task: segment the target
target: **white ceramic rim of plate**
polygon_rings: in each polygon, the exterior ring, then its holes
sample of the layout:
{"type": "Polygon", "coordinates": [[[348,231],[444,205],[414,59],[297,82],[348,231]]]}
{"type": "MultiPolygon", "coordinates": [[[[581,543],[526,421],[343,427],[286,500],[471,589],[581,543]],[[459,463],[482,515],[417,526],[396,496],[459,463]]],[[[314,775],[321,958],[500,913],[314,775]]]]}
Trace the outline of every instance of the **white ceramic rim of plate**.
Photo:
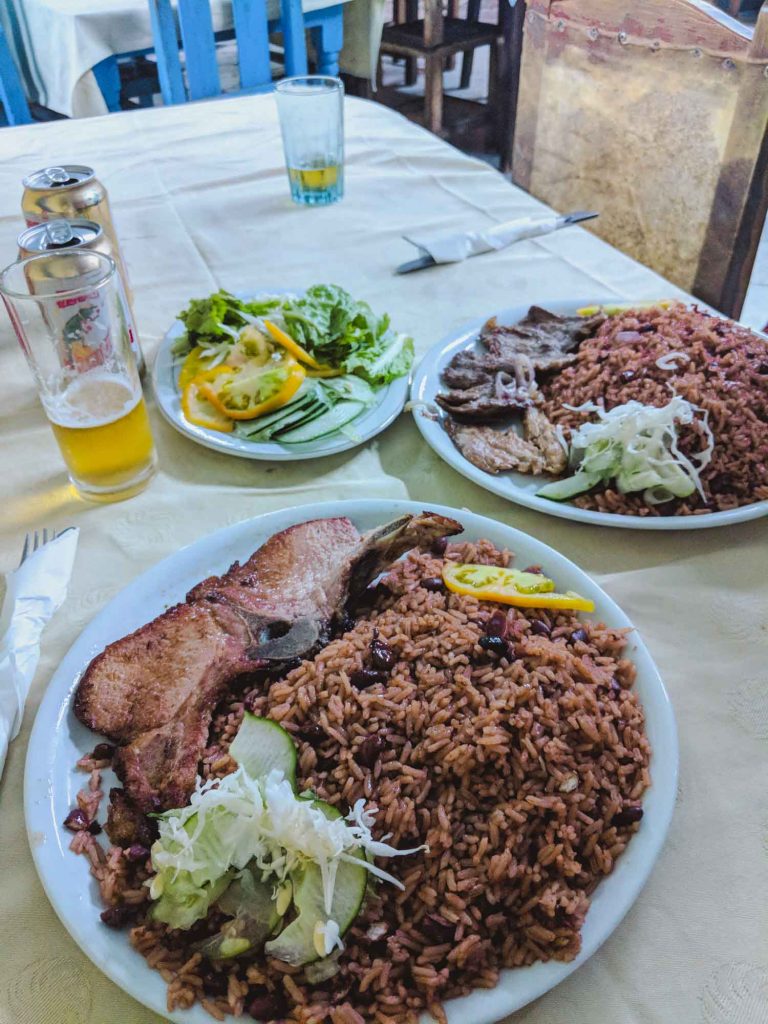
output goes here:
{"type": "MultiPolygon", "coordinates": [[[[155,357],[152,372],[152,379],[157,405],[164,419],[180,433],[207,448],[245,459],[268,461],[296,461],[333,455],[358,447],[388,428],[401,413],[408,394],[410,374],[399,378],[382,388],[374,405],[348,425],[356,430],[358,436],[356,440],[338,431],[325,439],[285,447],[276,442],[255,442],[235,435],[207,429],[191,423],[184,417],[181,407],[181,396],[177,386],[178,365],[171,351],[173,342],[184,333],[184,324],[177,318],[164,335],[155,357]]],[[[238,298],[250,300],[269,295],[294,295],[300,292],[287,289],[273,289],[268,291],[238,291],[234,293],[238,298]]]]}
{"type": "MultiPolygon", "coordinates": [[[[768,499],[730,510],[687,516],[649,516],[623,515],[579,508],[568,502],[557,502],[536,496],[535,490],[546,478],[507,473],[496,476],[478,468],[461,455],[440,424],[424,416],[417,407],[412,410],[416,424],[423,437],[437,455],[456,471],[484,489],[515,503],[549,515],[587,524],[619,528],[649,530],[689,530],[721,527],[768,516],[768,499]]],[[[471,346],[488,316],[470,322],[446,336],[426,353],[412,373],[411,402],[432,402],[440,387],[440,374],[455,353],[471,346]]],[[[626,301],[615,297],[594,299],[542,301],[536,304],[560,314],[571,314],[582,307],[604,303],[609,305],[622,304],[626,301]]],[[[501,323],[515,323],[524,316],[531,304],[526,303],[504,309],[494,314],[501,323]]]]}
{"type": "MultiPolygon", "coordinates": [[[[33,859],[48,898],[65,927],[91,961],[126,992],[153,1011],[179,1024],[210,1024],[211,1019],[201,1007],[167,1013],[165,983],[130,946],[125,932],[104,928],[97,919],[101,909],[87,860],[68,851],[70,836],[60,825],[88,776],[74,769],[75,760],[94,747],[96,738],[71,713],[71,699],[79,674],[98,651],[182,598],[192,585],[210,573],[224,571],[234,558],[244,559],[271,534],[295,523],[326,516],[348,515],[362,530],[423,508],[460,519],[470,537],[486,537],[517,552],[521,561],[543,564],[564,589],[575,589],[596,601],[596,615],[610,626],[632,627],[618,605],[585,573],[563,555],[538,540],[510,526],[471,512],[438,505],[392,499],[318,503],[281,510],[217,530],[162,560],[131,582],[87,625],[59,665],[48,686],[35,719],[26,759],[24,786],[25,817],[33,859]]],[[[644,815],[640,828],[610,876],[597,889],[583,929],[581,954],[569,963],[548,962],[503,972],[495,990],[480,990],[446,1003],[449,1024],[490,1024],[546,993],[586,961],[613,932],[640,893],[662,848],[675,806],[679,749],[673,711],[657,669],[642,639],[635,632],[630,638],[630,654],[637,667],[636,688],[645,708],[647,733],[652,744],[651,786],[644,797],[644,815]]]]}

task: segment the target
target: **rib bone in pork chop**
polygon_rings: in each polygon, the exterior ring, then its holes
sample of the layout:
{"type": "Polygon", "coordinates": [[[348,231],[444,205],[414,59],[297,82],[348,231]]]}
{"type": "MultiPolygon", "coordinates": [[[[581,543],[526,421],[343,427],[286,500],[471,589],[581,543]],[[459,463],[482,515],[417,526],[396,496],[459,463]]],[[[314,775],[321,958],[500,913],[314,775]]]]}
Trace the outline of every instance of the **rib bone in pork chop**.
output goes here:
{"type": "Polygon", "coordinates": [[[212,713],[236,677],[304,656],[329,639],[335,621],[381,570],[406,551],[461,531],[461,525],[453,520],[429,512],[406,516],[362,536],[346,517],[301,523],[273,536],[242,565],[235,563],[224,576],[208,578],[191,590],[186,600],[128,636],[112,644],[92,661],[79,683],[74,701],[74,713],[84,724],[120,744],[113,764],[130,798],[145,812],[184,805],[194,786],[199,760],[206,744],[212,713]]]}

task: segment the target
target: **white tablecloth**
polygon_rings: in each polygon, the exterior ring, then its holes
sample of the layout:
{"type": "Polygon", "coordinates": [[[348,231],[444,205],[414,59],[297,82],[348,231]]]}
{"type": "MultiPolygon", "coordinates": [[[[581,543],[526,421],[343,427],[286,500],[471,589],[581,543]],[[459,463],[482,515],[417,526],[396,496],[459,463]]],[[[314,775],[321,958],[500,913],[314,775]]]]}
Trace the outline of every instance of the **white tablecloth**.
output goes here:
{"type": "MultiPolygon", "coordinates": [[[[24,55],[15,52],[30,97],[52,110],[74,117],[94,116],[106,113],[106,105],[91,68],[111,55],[149,48],[153,45],[147,0],[0,0],[0,17],[12,42],[23,40],[24,55]],[[12,13],[5,5],[13,5],[17,30],[13,32],[12,13]]],[[[341,59],[341,70],[366,78],[372,76],[378,52],[385,0],[303,0],[304,11],[323,9],[339,2],[345,3],[345,43],[341,59]]],[[[231,0],[212,0],[213,27],[218,31],[233,27],[231,0]]],[[[268,0],[267,7],[270,19],[279,16],[279,0],[268,0]]]]}
{"type": "MultiPolygon", "coordinates": [[[[327,498],[398,496],[468,508],[515,525],[557,548],[597,577],[639,627],[660,667],[676,710],[681,742],[681,789],[669,839],[651,878],[626,919],[603,947],[562,985],[516,1015],[510,1024],[752,1024],[768,1022],[768,648],[767,519],[717,531],[659,534],[586,527],[521,509],[474,486],[437,460],[406,413],[376,441],[345,454],[304,464],[251,463],[199,448],[151,412],[160,458],[160,474],[143,494],[118,506],[87,506],[68,490],[61,461],[7,320],[0,314],[0,568],[15,566],[26,530],[77,524],[82,532],[70,597],[48,630],[22,733],[12,745],[0,787],[0,1024],[151,1024],[158,1021],[94,969],[54,916],[34,872],[22,821],[22,771],[33,713],[53,670],[87,621],[132,578],[177,548],[223,525],[264,511],[327,498]]],[[[657,298],[675,291],[658,277],[577,227],[460,264],[400,277],[392,269],[412,254],[401,234],[494,223],[535,212],[541,206],[492,171],[380,106],[352,100],[347,104],[348,194],[342,203],[328,208],[300,209],[289,200],[272,97],[255,97],[0,131],[0,252],[13,259],[22,174],[63,157],[94,165],[110,192],[135,292],[139,330],[150,361],[165,329],[189,298],[217,288],[302,287],[320,281],[336,282],[391,314],[396,327],[412,331],[420,354],[451,330],[508,305],[557,299],[657,298]]]]}

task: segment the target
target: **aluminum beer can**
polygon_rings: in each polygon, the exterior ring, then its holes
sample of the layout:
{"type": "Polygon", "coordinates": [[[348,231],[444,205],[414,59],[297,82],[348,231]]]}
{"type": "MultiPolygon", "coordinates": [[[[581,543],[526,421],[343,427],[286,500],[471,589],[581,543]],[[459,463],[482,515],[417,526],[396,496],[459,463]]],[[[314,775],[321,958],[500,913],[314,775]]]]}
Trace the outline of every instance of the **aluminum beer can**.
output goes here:
{"type": "MultiPolygon", "coordinates": [[[[52,220],[64,220],[81,223],[85,220],[96,223],[102,230],[102,242],[89,246],[110,255],[117,264],[128,305],[132,307],[133,295],[125,264],[123,260],[111,215],[107,190],[96,177],[92,168],[84,165],[69,164],[47,167],[34,172],[23,179],[22,213],[29,229],[52,220]],[[108,253],[103,244],[110,247],[108,253]]],[[[146,367],[134,329],[132,343],[139,370],[143,374],[146,367]]]]}
{"type": "Polygon", "coordinates": [[[114,249],[101,226],[94,221],[83,219],[60,219],[43,222],[27,228],[20,234],[17,241],[20,259],[45,252],[73,247],[94,249],[114,258],[114,249]]]}
{"type": "Polygon", "coordinates": [[[45,221],[62,219],[75,220],[84,218],[99,223],[114,249],[111,254],[119,266],[129,301],[133,299],[112,218],[107,190],[96,177],[93,169],[84,165],[69,164],[44,168],[34,172],[23,179],[22,212],[28,228],[45,221]]]}

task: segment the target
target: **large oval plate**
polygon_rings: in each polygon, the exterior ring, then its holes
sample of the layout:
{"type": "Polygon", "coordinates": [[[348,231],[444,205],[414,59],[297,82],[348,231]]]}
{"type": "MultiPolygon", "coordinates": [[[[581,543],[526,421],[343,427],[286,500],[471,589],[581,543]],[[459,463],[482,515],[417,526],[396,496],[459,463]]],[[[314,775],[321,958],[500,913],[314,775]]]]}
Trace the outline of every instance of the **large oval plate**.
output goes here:
{"type": "MultiPolygon", "coordinates": [[[[436,453],[455,470],[485,489],[513,502],[553,516],[596,525],[647,530],[689,530],[731,525],[768,515],[768,501],[760,501],[731,510],[689,516],[651,516],[623,515],[579,508],[571,503],[554,501],[536,496],[536,490],[551,478],[511,472],[493,475],[475,466],[462,455],[439,423],[424,416],[417,407],[413,410],[416,423],[423,437],[436,453]]],[[[488,318],[484,317],[448,336],[428,351],[414,372],[410,398],[414,402],[433,402],[441,388],[440,375],[457,351],[474,347],[482,327],[488,318]]],[[[556,301],[540,303],[549,310],[562,315],[573,315],[579,308],[599,302],[616,303],[616,299],[590,299],[579,301],[556,301]]],[[[495,315],[500,324],[515,324],[527,314],[530,303],[508,308],[495,315]]]]}
{"type": "MultiPolygon", "coordinates": [[[[362,532],[407,512],[422,511],[424,504],[406,501],[364,500],[313,504],[279,511],[221,529],[166,558],[132,582],[96,616],[67,653],[48,686],[33,727],[26,761],[24,803],[30,846],[45,892],[66,928],[94,964],[135,999],[177,1024],[210,1024],[211,1019],[200,1006],[167,1014],[165,983],[130,946],[126,934],[101,926],[97,887],[89,873],[87,861],[67,850],[71,836],[60,827],[86,777],[73,766],[79,757],[93,749],[95,736],[76,720],[71,710],[72,695],[81,671],[104,646],[133,630],[181,599],[200,580],[246,558],[273,533],[308,519],[348,515],[362,532]]],[[[636,687],[645,709],[648,736],[652,745],[651,785],[644,798],[644,817],[640,828],[612,874],[597,887],[584,927],[582,951],[572,963],[545,963],[503,972],[496,989],[478,991],[446,1003],[449,1024],[490,1024],[547,992],[585,962],[614,930],[638,896],[662,848],[675,802],[678,759],[677,736],[672,708],[655,665],[640,637],[632,634],[629,653],[637,667],[636,687]]],[[[513,549],[521,564],[543,564],[563,588],[576,590],[595,600],[597,618],[616,628],[632,626],[625,614],[582,570],[548,546],[516,529],[463,510],[430,505],[430,509],[462,521],[467,538],[488,538],[498,546],[513,549]]]]}
{"type": "MultiPolygon", "coordinates": [[[[189,422],[183,414],[181,406],[181,395],[178,385],[180,362],[172,353],[173,343],[184,334],[184,324],[176,319],[161,341],[153,367],[153,383],[159,409],[164,417],[176,430],[205,447],[243,458],[270,461],[294,461],[336,454],[357,447],[386,429],[401,412],[408,393],[409,379],[406,375],[377,390],[375,403],[348,425],[354,432],[354,437],[339,431],[318,440],[301,444],[283,445],[277,442],[257,442],[238,436],[204,428],[189,422]]],[[[259,293],[236,292],[238,298],[250,300],[259,297],[259,293]]]]}

